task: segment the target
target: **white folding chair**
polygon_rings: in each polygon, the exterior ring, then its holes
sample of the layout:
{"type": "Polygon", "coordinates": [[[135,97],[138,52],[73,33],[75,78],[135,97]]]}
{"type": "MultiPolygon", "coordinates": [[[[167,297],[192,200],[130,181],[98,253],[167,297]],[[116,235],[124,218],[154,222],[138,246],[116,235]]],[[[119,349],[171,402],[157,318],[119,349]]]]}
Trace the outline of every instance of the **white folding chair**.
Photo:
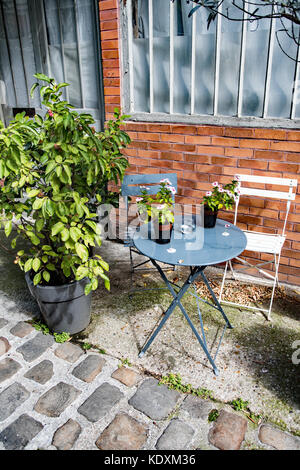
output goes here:
{"type": "Polygon", "coordinates": [[[286,211],[282,229],[280,234],[278,228],[274,234],[244,230],[247,240],[247,244],[245,250],[252,252],[264,253],[273,255],[275,259],[264,261],[254,265],[240,257],[235,258],[244,265],[239,269],[256,268],[262,275],[272,279],[273,285],[270,304],[268,309],[226,301],[222,299],[226,275],[229,266],[234,279],[236,279],[231,260],[227,262],[225,268],[219,298],[219,303],[229,304],[260,311],[266,312],[268,320],[270,320],[275,288],[278,281],[278,272],[282,247],[283,247],[286,237],[285,231],[291,203],[295,199],[297,184],[297,180],[285,178],[267,177],[251,175],[235,175],[239,181],[238,187],[239,193],[235,208],[234,224],[237,224],[238,209],[241,196],[245,195],[282,200],[286,200],[286,211]],[[253,188],[253,183],[288,187],[288,191],[281,191],[266,189],[253,188]],[[275,266],[275,274],[272,275],[260,268],[273,262],[275,266]],[[243,185],[251,182],[251,187],[243,185]]]}

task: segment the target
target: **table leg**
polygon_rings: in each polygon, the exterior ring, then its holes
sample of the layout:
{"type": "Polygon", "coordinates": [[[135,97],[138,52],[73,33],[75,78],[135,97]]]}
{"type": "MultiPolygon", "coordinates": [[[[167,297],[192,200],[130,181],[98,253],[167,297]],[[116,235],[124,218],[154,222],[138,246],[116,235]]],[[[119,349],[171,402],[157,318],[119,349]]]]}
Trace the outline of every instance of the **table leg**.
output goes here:
{"type": "Polygon", "coordinates": [[[155,260],[151,259],[151,261],[157,269],[174,298],[159,325],[150,338],[146,343],[139,355],[139,357],[142,357],[150,346],[168,319],[174,310],[177,305],[180,308],[183,314],[201,346],[213,368],[215,374],[219,376],[219,372],[214,361],[209,352],[206,346],[206,341],[203,341],[184,308],[181,303],[181,299],[188,290],[190,286],[203,271],[205,267],[198,267],[191,269],[191,273],[184,284],[181,288],[178,293],[176,293],[160,266],[156,262],[155,260]]]}
{"type": "Polygon", "coordinates": [[[203,269],[200,274],[212,297],[218,309],[222,315],[228,327],[228,328],[233,329],[233,327],[229,321],[217,298],[208,281],[203,271],[203,269]]]}

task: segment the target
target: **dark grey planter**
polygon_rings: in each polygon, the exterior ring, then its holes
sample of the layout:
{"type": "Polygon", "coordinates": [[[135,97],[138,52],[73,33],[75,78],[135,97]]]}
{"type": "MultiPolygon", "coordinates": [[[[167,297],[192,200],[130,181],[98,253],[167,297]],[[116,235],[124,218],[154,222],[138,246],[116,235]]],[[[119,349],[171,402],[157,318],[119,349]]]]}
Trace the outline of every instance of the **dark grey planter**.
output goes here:
{"type": "Polygon", "coordinates": [[[51,331],[59,333],[66,332],[70,334],[75,334],[85,329],[90,324],[91,310],[91,293],[86,296],[84,292],[85,285],[90,281],[86,278],[72,283],[59,286],[34,286],[33,282],[30,277],[29,273],[25,273],[25,278],[31,294],[36,300],[38,304],[45,322],[51,331]]]}

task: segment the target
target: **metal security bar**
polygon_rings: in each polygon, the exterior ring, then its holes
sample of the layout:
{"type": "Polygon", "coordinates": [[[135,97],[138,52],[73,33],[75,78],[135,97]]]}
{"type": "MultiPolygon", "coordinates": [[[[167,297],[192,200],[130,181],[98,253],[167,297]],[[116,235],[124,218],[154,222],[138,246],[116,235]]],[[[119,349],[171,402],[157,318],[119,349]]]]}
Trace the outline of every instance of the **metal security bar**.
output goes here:
{"type": "MultiPolygon", "coordinates": [[[[126,93],[124,107],[137,118],[162,121],[167,120],[177,122],[192,122],[188,116],[193,119],[201,118],[196,109],[196,101],[199,94],[199,84],[197,74],[201,67],[202,38],[204,33],[204,27],[199,27],[198,18],[199,10],[190,17],[184,9],[185,1],[181,0],[127,0],[123,15],[125,10],[126,31],[123,46],[127,50],[124,54],[128,66],[125,70],[126,93]],[[185,69],[180,70],[180,44],[186,47],[185,35],[190,35],[190,68],[188,73],[185,69]],[[188,111],[174,110],[174,101],[180,93],[180,80],[186,80],[182,84],[182,96],[188,92],[189,100],[188,111]],[[143,87],[134,85],[142,83],[139,79],[145,80],[145,71],[149,69],[148,86],[143,87]],[[161,97],[168,103],[165,107],[167,112],[158,111],[161,97]],[[184,12],[183,23],[178,20],[178,11],[184,12]],[[166,80],[157,80],[157,77],[166,72],[166,80]],[[184,35],[179,30],[184,22],[184,35]],[[168,91],[162,89],[168,82],[168,91]],[[139,67],[143,67],[143,72],[139,72],[139,67]],[[144,61],[140,60],[143,51],[144,61]],[[158,66],[160,75],[156,75],[158,66]],[[137,93],[146,93],[142,97],[137,93]],[[169,43],[165,42],[169,35],[169,43]],[[166,22],[163,27],[164,17],[166,22]]],[[[280,67],[276,54],[282,53],[275,48],[277,20],[273,18],[264,22],[263,33],[268,43],[265,49],[264,62],[259,62],[261,57],[257,57],[258,62],[250,63],[254,70],[259,66],[265,78],[256,83],[251,96],[259,100],[255,113],[249,112],[249,97],[245,100],[249,91],[249,61],[247,55],[254,37],[259,38],[253,28],[249,31],[249,23],[247,13],[243,12],[241,19],[241,29],[238,33],[228,27],[229,32],[236,34],[234,41],[236,49],[239,50],[238,78],[236,87],[230,89],[231,101],[235,103],[235,113],[226,116],[228,124],[233,122],[232,118],[239,118],[240,123],[250,117],[252,125],[266,125],[275,118],[272,105],[272,114],[270,115],[270,99],[273,99],[273,82],[278,82],[274,74],[280,67]]],[[[205,115],[213,118],[208,122],[219,123],[218,118],[223,117],[220,112],[224,91],[223,62],[223,50],[227,31],[223,27],[227,21],[222,15],[222,3],[218,8],[221,15],[217,15],[215,22],[214,53],[214,69],[209,80],[212,85],[212,112],[205,115]],[[222,60],[222,71],[220,66],[222,60]]],[[[297,108],[297,87],[294,86],[290,98],[288,98],[286,87],[282,86],[281,91],[284,98],[290,99],[290,114],[279,115],[277,121],[278,126],[300,118],[300,104],[297,108]]],[[[298,46],[297,57],[294,66],[294,73],[290,80],[296,84],[299,79],[299,67],[300,51],[298,46]]],[[[290,127],[295,127],[297,123],[292,122],[290,127]]]]}

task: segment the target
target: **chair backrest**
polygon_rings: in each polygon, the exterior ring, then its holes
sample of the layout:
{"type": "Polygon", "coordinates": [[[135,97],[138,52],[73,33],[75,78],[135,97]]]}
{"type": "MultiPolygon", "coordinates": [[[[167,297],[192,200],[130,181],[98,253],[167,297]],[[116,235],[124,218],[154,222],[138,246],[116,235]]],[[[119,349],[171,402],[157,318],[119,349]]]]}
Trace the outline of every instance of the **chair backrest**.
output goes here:
{"type": "MultiPolygon", "coordinates": [[[[159,191],[160,187],[160,181],[163,179],[168,179],[177,192],[177,173],[167,173],[165,174],[143,174],[125,175],[121,187],[121,195],[124,199],[125,203],[125,216],[126,218],[125,223],[126,227],[125,242],[130,238],[128,232],[128,210],[129,206],[128,202],[128,198],[132,196],[141,196],[141,186],[147,185],[148,190],[147,191],[148,194],[155,194],[159,191]]],[[[175,196],[176,195],[172,194],[172,198],[175,205],[175,196]]]]}
{"type": "MultiPolygon", "coordinates": [[[[133,196],[137,196],[141,195],[141,186],[146,185],[150,185],[148,190],[148,194],[155,194],[158,192],[160,185],[160,181],[167,178],[171,183],[173,187],[177,190],[177,173],[168,173],[166,174],[145,174],[125,175],[121,188],[121,195],[124,197],[133,196]]],[[[175,200],[174,195],[173,196],[173,200],[175,200]]]]}
{"type": "Polygon", "coordinates": [[[290,209],[291,201],[295,200],[296,192],[298,181],[295,179],[271,177],[238,174],[236,176],[239,182],[238,186],[239,194],[237,202],[236,200],[234,223],[236,225],[240,196],[244,195],[255,196],[264,198],[269,198],[287,201],[285,218],[281,235],[284,235],[287,221],[288,214],[290,209]],[[245,186],[243,183],[257,183],[257,185],[270,185],[288,188],[286,191],[279,191],[271,189],[264,189],[245,186]]]}

